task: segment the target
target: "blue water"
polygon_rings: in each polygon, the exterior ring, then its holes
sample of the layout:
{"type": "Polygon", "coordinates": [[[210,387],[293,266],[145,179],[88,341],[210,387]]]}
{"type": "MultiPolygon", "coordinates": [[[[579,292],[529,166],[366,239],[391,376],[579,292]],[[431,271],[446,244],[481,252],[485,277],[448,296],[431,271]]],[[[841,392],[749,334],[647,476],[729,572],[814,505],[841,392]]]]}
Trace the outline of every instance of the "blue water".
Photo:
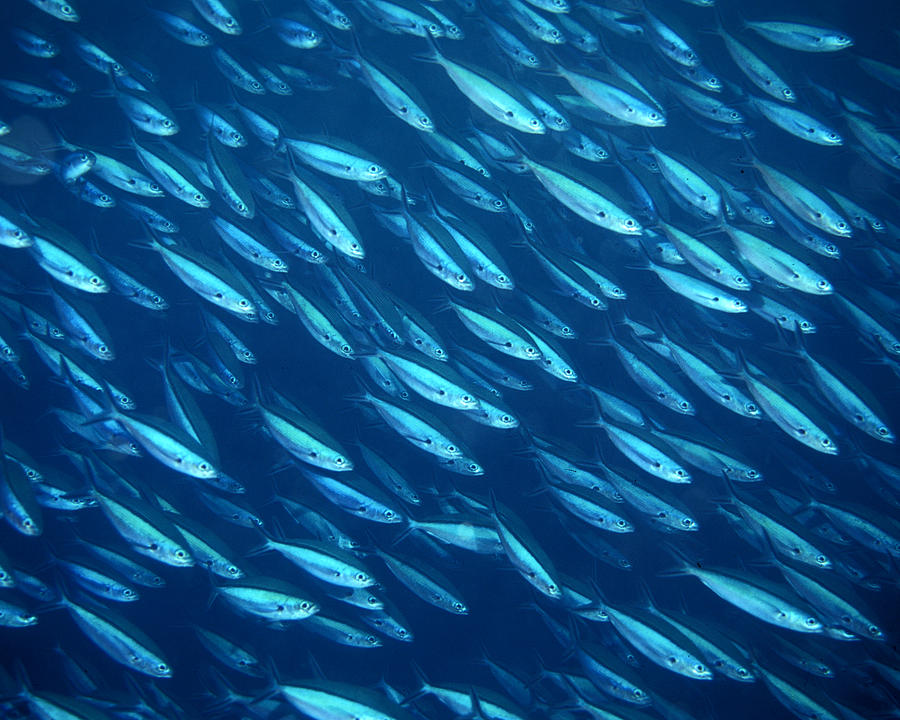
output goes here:
{"type": "MultiPolygon", "coordinates": [[[[487,499],[489,489],[521,518],[560,573],[598,586],[609,601],[622,606],[640,606],[648,589],[656,605],[722,626],[768,668],[786,667],[772,652],[772,634],[827,654],[837,675],[827,680],[796,672],[804,691],[841,701],[867,718],[897,708],[897,693],[865,664],[871,658],[897,669],[898,572],[895,558],[830,543],[811,532],[824,518],[806,519],[809,537],[833,554],[863,564],[881,589],[853,588],[887,635],[887,641],[842,642],[781,631],[726,604],[692,578],[659,578],[673,563],[663,546],[670,542],[705,565],[747,570],[785,585],[758,550],[743,542],[715,509],[728,495],[724,482],[697,471],[692,485],[668,485],[635,469],[597,430],[577,426],[595,414],[586,394],[500,353],[491,356],[527,376],[536,387],[528,393],[503,392],[524,431],[499,431],[476,424],[412,395],[412,402],[440,417],[485,469],[481,478],[452,475],[396,435],[350,397],[359,391],[357,364],[329,354],[287,311],[278,309],[280,325],[248,324],[217,313],[259,357],[258,367],[244,370],[300,404],[346,447],[363,476],[370,477],[354,444],[359,439],[391,459],[425,498],[422,507],[405,509],[416,519],[443,512],[430,488],[448,494],[453,485],[487,499]],[[686,505],[701,525],[700,533],[668,535],[655,530],[634,510],[623,508],[639,526],[633,535],[601,535],[630,558],[634,569],[623,572],[590,557],[565,532],[594,533],[537,493],[542,479],[526,449],[526,429],[537,437],[558,439],[686,505]]],[[[152,685],[174,700],[187,717],[199,717],[209,705],[209,668],[216,665],[240,693],[262,698],[269,684],[225,670],[195,641],[193,623],[221,632],[254,651],[285,682],[314,676],[311,656],[329,679],[370,687],[385,678],[405,695],[416,690],[414,663],[434,682],[501,689],[480,661],[482,650],[525,678],[536,679],[541,666],[581,674],[577,664],[527,605],[538,597],[504,557],[485,557],[450,548],[448,563],[411,535],[394,549],[430,564],[453,581],[471,610],[464,618],[446,614],[415,597],[373,556],[366,561],[383,586],[376,591],[397,605],[416,635],[412,644],[383,639],[383,647],[367,650],[339,646],[291,624],[281,629],[240,614],[210,593],[210,576],[203,568],[175,569],[133,556],[165,578],[165,589],[141,588],[142,600],[114,607],[158,643],[175,676],[161,681],[129,672],[85,639],[67,613],[8,590],[1,597],[28,607],[39,619],[33,628],[0,628],[0,664],[12,676],[20,663],[35,690],[75,695],[54,648],[92,667],[103,697],[127,707],[152,685]]],[[[231,91],[204,49],[184,47],[158,29],[139,4],[81,0],[82,23],[65,27],[22,0],[10,0],[0,11],[0,29],[19,23],[45,29],[64,49],[55,60],[28,59],[10,41],[0,45],[0,76],[48,85],[47,68],[61,68],[81,86],[66,108],[44,112],[3,100],[0,115],[13,129],[3,141],[56,158],[54,127],[70,141],[140,166],[128,144],[131,129],[107,91],[109,82],[72,54],[69,31],[82,31],[115,56],[146,60],[160,77],[156,89],[175,111],[183,130],[171,141],[202,155],[204,144],[190,102],[195,89],[203,100],[227,104],[231,91]]],[[[751,119],[754,150],[785,172],[839,191],[888,222],[900,224],[897,178],[863,161],[842,119],[819,100],[809,80],[879,109],[878,125],[896,136],[898,93],[863,73],[853,61],[857,54],[900,67],[896,13],[890,2],[720,2],[730,29],[738,16],[799,20],[840,28],[856,40],[851,51],[810,55],[777,48],[746,32],[739,36],[784,72],[803,100],[797,106],[840,129],[848,143],[841,149],[809,145],[756,117],[732,90],[722,95],[751,119]]],[[[557,307],[579,332],[579,341],[560,343],[584,382],[628,398],[667,432],[699,433],[759,468],[766,479],[754,496],[771,505],[766,488],[803,493],[778,447],[789,447],[838,486],[834,498],[896,520],[900,488],[887,486],[861,465],[868,455],[900,467],[896,446],[876,442],[841,420],[827,404],[818,407],[842,452],[837,458],[811,452],[768,423],[746,422],[713,403],[682,376],[676,379],[698,409],[694,417],[676,415],[653,402],[629,379],[611,350],[590,342],[608,335],[605,315],[558,296],[557,307]]],[[[61,224],[87,247],[95,236],[106,257],[129,259],[172,305],[165,314],[152,313],[113,295],[87,298],[108,328],[118,358],[100,369],[103,378],[132,392],[143,415],[167,416],[155,369],[167,340],[182,348],[202,348],[205,341],[198,300],[151,251],[137,247],[146,237],[140,225],[121,209],[99,210],[73,197],[51,176],[39,179],[0,169],[0,198],[31,217],[61,224]]],[[[367,88],[340,74],[327,48],[291,51],[264,29],[260,3],[241,2],[245,34],[236,40],[207,30],[239,58],[293,63],[328,78],[334,89],[257,100],[281,114],[301,133],[341,137],[368,151],[418,196],[428,184],[440,201],[482,229],[501,252],[520,288],[554,292],[510,215],[481,212],[456,200],[421,163],[427,156],[413,130],[386,111],[367,88]]],[[[641,322],[676,320],[691,330],[703,328],[689,301],[670,292],[620,238],[578,219],[543,191],[533,177],[493,170],[492,186],[525,209],[547,245],[580,251],[603,263],[629,295],[623,310],[641,322]]],[[[260,431],[258,417],[208,395],[195,395],[216,436],[222,467],[248,489],[240,499],[291,538],[307,536],[272,499],[274,490],[326,504],[274,442],[260,431]]],[[[366,205],[372,199],[345,181],[323,177],[353,215],[365,243],[367,272],[380,286],[418,308],[442,334],[488,354],[450,312],[437,312],[449,289],[425,270],[408,245],[382,229],[366,205]]],[[[192,481],[147,458],[104,454],[134,485],[156,493],[227,541],[238,564],[251,573],[286,579],[313,594],[328,612],[361,627],[360,611],[326,598],[320,586],[275,553],[246,559],[261,535],[216,517],[195,498],[192,481]]],[[[57,448],[72,442],[52,414],[52,408],[71,408],[70,393],[17,337],[31,387],[24,391],[0,376],[0,419],[7,438],[27,449],[46,473],[78,474],[57,448]]],[[[809,314],[820,330],[804,339],[813,357],[826,359],[865,385],[889,427],[899,429],[898,377],[868,349],[832,299],[787,292],[776,297],[809,314]]],[[[470,117],[502,138],[506,131],[465,100],[439,67],[409,59],[424,50],[423,39],[379,32],[347,3],[366,53],[403,74],[425,97],[438,127],[462,135],[470,117]]],[[[790,717],[761,681],[745,685],[720,677],[701,684],[668,672],[637,655],[645,687],[694,718],[790,717]]],[[[73,552],[82,538],[127,550],[98,508],[69,513],[44,510],[44,534],[30,539],[0,524],[0,547],[16,567],[57,584],[53,557],[73,552]]],[[[851,298],[870,286],[892,299],[886,325],[897,331],[898,257],[886,272],[872,250],[898,248],[898,224],[886,234],[863,232],[839,243],[843,259],[829,260],[789,244],[851,298]]],[[[669,98],[669,125],[650,139],[747,189],[758,187],[758,177],[733,163],[747,148],[706,134],[669,98]]],[[[772,326],[752,312],[724,318],[754,333],[751,342],[716,335],[718,341],[760,363],[791,397],[818,397],[795,359],[766,349],[780,340],[772,326]]],[[[517,70],[513,76],[475,19],[447,1],[435,5],[462,23],[468,38],[439,44],[446,55],[553,92],[570,92],[559,78],[517,70]]],[[[749,87],[714,35],[711,10],[673,2],[657,6],[725,82],[749,87]]],[[[614,162],[592,166],[567,154],[554,136],[517,136],[533,158],[586,172],[627,196],[614,162]]],[[[0,272],[22,284],[22,298],[53,313],[45,291],[50,281],[25,251],[0,247],[0,272]]],[[[167,198],[152,205],[181,225],[180,237],[209,254],[220,246],[204,212],[167,198]]],[[[329,516],[366,547],[390,547],[403,526],[372,524],[333,509],[329,516]]],[[[654,90],[659,67],[646,46],[606,37],[612,54],[654,90]]],[[[542,598],[539,603],[586,642],[615,642],[609,624],[586,623],[542,598]]],[[[288,190],[277,159],[255,139],[237,153],[288,190]]],[[[557,687],[541,683],[543,701],[522,717],[563,717],[569,703],[557,687]]],[[[480,284],[468,302],[520,312],[514,302],[480,284]]],[[[294,257],[289,280],[304,288],[316,271],[294,257]]],[[[427,718],[454,717],[430,698],[419,704],[427,718]]],[[[681,225],[702,232],[705,224],[671,208],[681,225]]],[[[639,147],[648,135],[628,128],[620,134],[639,147]]],[[[291,3],[265,3],[274,16],[291,3]]],[[[213,209],[227,217],[228,209],[216,198],[213,209]]],[[[331,31],[345,48],[350,39],[331,31]]],[[[715,246],[731,248],[720,234],[715,246]]]]}

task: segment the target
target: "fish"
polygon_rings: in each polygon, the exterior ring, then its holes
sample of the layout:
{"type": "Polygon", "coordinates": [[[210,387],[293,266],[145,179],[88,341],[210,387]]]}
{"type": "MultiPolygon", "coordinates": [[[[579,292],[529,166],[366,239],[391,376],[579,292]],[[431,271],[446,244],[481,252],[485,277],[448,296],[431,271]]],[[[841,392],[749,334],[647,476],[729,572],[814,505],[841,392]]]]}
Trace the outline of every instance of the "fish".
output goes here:
{"type": "Polygon", "coordinates": [[[0,77],[0,462],[0,577],[5,666],[0,716],[276,717],[290,712],[320,720],[401,720],[437,716],[496,720],[721,716],[888,717],[897,712],[890,642],[898,589],[900,465],[893,459],[900,369],[898,216],[893,189],[900,163],[890,16],[798,2],[757,12],[726,0],[490,1],[330,0],[111,4],[32,0],[2,6],[9,58],[0,77]]]}
{"type": "Polygon", "coordinates": [[[747,21],[745,26],[773,43],[789,49],[815,53],[837,52],[853,46],[853,39],[847,35],[837,30],[798,23],[779,21],[747,21]]]}
{"type": "Polygon", "coordinates": [[[419,56],[423,60],[441,66],[462,94],[493,119],[521,132],[531,134],[544,134],[547,130],[546,126],[529,107],[526,103],[519,99],[515,90],[504,81],[478,68],[471,68],[451,60],[442,54],[432,39],[428,36],[430,54],[419,56]]]}

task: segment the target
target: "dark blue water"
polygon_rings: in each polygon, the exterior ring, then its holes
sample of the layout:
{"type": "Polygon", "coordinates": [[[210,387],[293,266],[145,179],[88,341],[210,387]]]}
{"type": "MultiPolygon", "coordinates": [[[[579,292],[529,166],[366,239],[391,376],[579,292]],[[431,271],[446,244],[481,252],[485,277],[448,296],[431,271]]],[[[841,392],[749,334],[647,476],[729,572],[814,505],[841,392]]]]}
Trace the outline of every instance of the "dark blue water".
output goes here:
{"type": "MultiPolygon", "coordinates": [[[[729,493],[721,479],[697,472],[691,485],[668,485],[636,469],[595,429],[578,426],[595,413],[584,392],[496,352],[491,356],[526,375],[536,387],[528,393],[503,392],[523,430],[501,431],[473,423],[413,395],[411,401],[440,417],[485,469],[482,477],[452,475],[405,442],[353,399],[363,374],[355,362],[338,359],[314,341],[291,314],[279,309],[280,325],[246,324],[220,313],[260,359],[247,373],[305,407],[348,451],[364,477],[371,477],[353,444],[359,439],[391,459],[425,498],[422,508],[406,508],[415,518],[442,513],[439,497],[456,487],[486,499],[490,490],[520,517],[561,574],[595,585],[618,607],[640,607],[649,589],[655,605],[723,627],[769,669],[787,667],[773,651],[775,635],[826,654],[837,676],[825,680],[794,671],[804,692],[840,701],[868,718],[896,709],[897,692],[866,664],[870,658],[897,669],[898,572],[895,557],[818,538],[822,516],[803,516],[808,536],[834,556],[861,565],[880,590],[855,584],[854,592],[888,636],[885,641],[842,642],[773,628],[727,604],[691,578],[658,577],[673,565],[667,543],[709,567],[741,568],[786,585],[761,552],[742,540],[716,510],[729,493]],[[619,571],[589,556],[567,533],[598,533],[536,494],[543,478],[528,454],[526,432],[556,440],[678,499],[702,525],[699,534],[663,534],[626,508],[639,527],[633,535],[601,535],[631,559],[633,570],[619,571]]],[[[129,707],[153,686],[173,700],[180,712],[148,695],[162,717],[200,717],[209,703],[211,656],[197,643],[192,624],[215,630],[250,648],[285,682],[314,676],[312,657],[327,678],[370,687],[384,678],[406,695],[418,689],[412,667],[418,664],[432,681],[501,689],[480,661],[482,650],[526,679],[536,680],[542,664],[553,671],[582,672],[528,605],[538,597],[505,559],[451,550],[441,558],[412,535],[393,548],[428,563],[450,577],[471,610],[461,618],[444,613],[413,596],[374,556],[367,561],[383,587],[377,593],[397,604],[416,636],[411,644],[383,638],[383,647],[367,650],[343,647],[290,624],[279,628],[238,613],[212,594],[207,570],[171,568],[134,556],[166,579],[164,590],[141,588],[142,600],[114,607],[158,643],[175,676],[161,681],[126,670],[83,637],[65,609],[53,609],[10,589],[0,597],[28,607],[39,621],[27,629],[0,628],[0,664],[11,676],[24,666],[34,690],[73,695],[60,655],[88,664],[100,686],[95,696],[129,707]]],[[[183,129],[172,142],[201,155],[205,144],[190,104],[195,91],[204,101],[230,102],[230,89],[204,49],[185,47],[160,31],[140,5],[82,1],[80,26],[64,26],[21,0],[10,0],[0,11],[0,29],[22,24],[47,31],[64,49],[51,61],[26,57],[9,41],[0,46],[0,76],[48,85],[46,70],[59,67],[81,86],[66,108],[44,112],[3,100],[0,115],[13,129],[4,142],[57,159],[55,128],[74,144],[97,149],[140,167],[128,143],[132,130],[108,93],[109,81],[72,54],[69,32],[79,30],[116,56],[145,60],[160,75],[155,90],[173,107],[183,129]]],[[[754,150],[782,171],[843,193],[888,222],[900,224],[897,176],[864,161],[839,114],[820,101],[812,82],[878,109],[878,125],[896,136],[899,93],[859,70],[857,55],[900,66],[896,13],[890,2],[721,2],[726,24],[735,29],[740,16],[797,20],[842,29],[856,40],[853,49],[835,54],[807,54],[776,48],[746,31],[739,36],[785,74],[802,98],[798,107],[839,128],[848,142],[840,149],[807,144],[755,116],[732,88],[722,96],[751,118],[754,150]]],[[[631,381],[610,349],[590,342],[608,335],[606,316],[557,295],[557,305],[581,337],[562,344],[583,382],[624,396],[667,432],[701,435],[760,469],[766,480],[753,497],[770,507],[769,487],[806,497],[779,447],[788,446],[838,487],[832,499],[896,521],[900,494],[864,467],[867,456],[900,466],[895,445],[875,442],[848,424],[827,404],[816,405],[842,452],[837,458],[818,454],[790,439],[770,422],[746,422],[712,402],[681,376],[676,378],[697,408],[696,416],[679,416],[654,403],[631,381]]],[[[305,51],[287,49],[265,28],[261,3],[241,2],[244,36],[229,39],[209,28],[214,40],[243,59],[293,63],[330,80],[330,91],[261,96],[256,102],[283,115],[298,132],[346,139],[371,153],[417,196],[426,188],[489,236],[507,262],[519,288],[555,292],[510,215],[480,212],[454,198],[421,163],[427,156],[414,131],[389,113],[366,88],[341,74],[328,47],[305,51]]],[[[87,297],[109,330],[118,357],[100,368],[103,378],[132,392],[141,413],[166,417],[157,363],[168,341],[181,348],[204,347],[199,299],[172,274],[155,252],[137,247],[147,235],[120,207],[102,211],[75,198],[51,176],[37,179],[2,169],[0,197],[21,212],[62,225],[87,247],[96,239],[106,257],[129,259],[172,305],[164,315],[150,312],[113,295],[87,297]]],[[[626,315],[645,322],[676,320],[691,332],[704,328],[690,301],[669,291],[623,241],[564,210],[530,177],[492,169],[492,186],[525,209],[547,245],[579,251],[603,263],[627,293],[626,315]]],[[[247,488],[240,500],[292,538],[306,535],[272,499],[276,490],[326,505],[280,448],[260,430],[258,416],[199,393],[196,399],[214,431],[224,468],[247,488]]],[[[488,354],[450,312],[437,312],[449,289],[423,267],[408,246],[374,221],[367,196],[350,183],[322,176],[353,215],[366,245],[366,273],[383,288],[422,311],[443,335],[488,354]]],[[[287,579],[321,599],[323,610],[361,627],[358,610],[329,599],[311,579],[276,554],[245,558],[262,537],[213,515],[194,495],[194,481],[154,461],[104,454],[134,485],[157,494],[225,539],[239,565],[250,573],[287,579]]],[[[27,391],[0,377],[0,418],[7,438],[27,449],[46,473],[78,474],[58,448],[89,449],[64,431],[51,409],[71,407],[70,392],[17,337],[31,386],[27,391]]],[[[862,383],[889,427],[900,428],[897,376],[831,299],[783,292],[776,297],[809,314],[820,330],[806,338],[808,350],[862,383]]],[[[425,96],[438,127],[462,135],[470,117],[502,138],[506,131],[465,100],[439,67],[409,59],[424,50],[424,39],[380,32],[346,3],[366,53],[402,73],[425,96]]],[[[654,708],[670,718],[669,701],[689,717],[789,717],[763,683],[692,682],[639,657],[641,680],[662,699],[654,708]]],[[[897,332],[897,224],[884,233],[860,232],[840,244],[842,260],[829,260],[788,246],[826,275],[840,293],[856,299],[873,287],[893,303],[877,314],[897,332]],[[883,247],[894,252],[889,270],[882,270],[883,247]]],[[[97,508],[72,513],[44,510],[44,533],[35,539],[0,525],[0,547],[16,567],[58,584],[53,558],[74,551],[82,538],[128,550],[97,508]]],[[[756,174],[733,163],[747,148],[707,134],[670,100],[668,126],[650,139],[749,190],[760,186],[756,174]]],[[[772,324],[749,312],[727,318],[752,332],[752,341],[715,337],[759,365],[793,397],[820,400],[797,359],[768,349],[780,341],[772,324]]],[[[440,43],[447,55],[552,93],[570,93],[562,80],[545,73],[511,72],[474,17],[466,17],[454,2],[435,4],[465,27],[466,40],[440,43]]],[[[674,2],[658,7],[725,82],[750,89],[713,33],[712,11],[674,2]]],[[[24,250],[0,249],[0,270],[22,286],[2,289],[52,313],[47,277],[24,250]]],[[[586,173],[627,195],[614,162],[593,166],[567,154],[553,136],[517,136],[533,158],[586,173]]],[[[205,212],[167,198],[152,205],[181,225],[180,237],[206,253],[221,247],[205,212]]],[[[647,46],[606,37],[612,55],[655,92],[660,69],[647,46]]],[[[403,525],[373,525],[332,508],[330,516],[367,548],[390,547],[403,525]]],[[[538,602],[582,641],[613,643],[617,636],[608,624],[587,623],[542,597],[538,602]]],[[[278,158],[253,138],[238,154],[288,190],[278,158]]],[[[542,682],[541,700],[522,717],[564,717],[572,704],[558,688],[542,682]]],[[[519,311],[510,299],[480,283],[474,294],[452,293],[471,304],[519,311]]],[[[270,684],[223,670],[238,692],[260,698],[270,684]]],[[[315,269],[294,258],[289,279],[300,287],[313,283],[315,269]]],[[[699,232],[709,227],[672,207],[673,222],[699,232]]],[[[425,717],[454,717],[431,698],[420,703],[425,717]]],[[[627,128],[620,135],[643,147],[647,134],[627,128]]],[[[276,16],[291,4],[270,2],[265,9],[276,16]]],[[[345,48],[350,39],[331,31],[345,48]]],[[[215,198],[216,213],[229,211],[215,198]]]]}

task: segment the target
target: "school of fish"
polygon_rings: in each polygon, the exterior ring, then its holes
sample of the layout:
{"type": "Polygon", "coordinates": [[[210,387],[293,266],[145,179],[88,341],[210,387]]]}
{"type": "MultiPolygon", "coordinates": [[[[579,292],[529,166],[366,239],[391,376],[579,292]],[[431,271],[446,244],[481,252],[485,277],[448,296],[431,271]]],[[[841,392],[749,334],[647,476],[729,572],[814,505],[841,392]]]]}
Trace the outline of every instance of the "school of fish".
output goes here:
{"type": "Polygon", "coordinates": [[[0,714],[10,718],[311,718],[315,720],[796,718],[823,720],[900,717],[900,462],[896,442],[900,403],[900,24],[875,22],[876,3],[756,3],[704,0],[6,0],[0,17],[0,495],[0,714]]]}

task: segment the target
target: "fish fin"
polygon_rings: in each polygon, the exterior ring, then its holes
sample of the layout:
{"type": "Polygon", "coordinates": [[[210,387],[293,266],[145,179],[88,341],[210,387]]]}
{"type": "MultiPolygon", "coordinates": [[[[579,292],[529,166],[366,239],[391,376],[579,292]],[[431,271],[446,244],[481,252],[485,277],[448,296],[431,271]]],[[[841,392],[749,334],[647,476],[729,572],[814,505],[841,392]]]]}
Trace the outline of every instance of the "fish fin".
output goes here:
{"type": "Polygon", "coordinates": [[[391,541],[391,547],[393,548],[417,530],[414,524],[410,523],[406,528],[391,541]]]}
{"type": "Polygon", "coordinates": [[[662,571],[657,573],[657,577],[678,577],[692,574],[692,567],[702,568],[702,563],[699,561],[693,561],[680,549],[669,543],[662,543],[663,549],[667,551],[679,565],[669,570],[662,571]]]}
{"type": "Polygon", "coordinates": [[[413,59],[419,61],[440,64],[444,59],[434,39],[431,34],[426,32],[425,35],[425,39],[428,44],[428,53],[416,54],[412,56],[413,59]]]}
{"type": "Polygon", "coordinates": [[[608,425],[607,421],[603,417],[598,408],[598,413],[596,418],[590,420],[578,421],[573,423],[575,427],[590,428],[602,428],[608,425]]]}
{"type": "Polygon", "coordinates": [[[328,680],[320,665],[312,653],[310,652],[307,656],[308,663],[314,677],[319,680],[328,680]]]}
{"type": "Polygon", "coordinates": [[[430,684],[428,679],[421,667],[413,660],[410,664],[410,668],[419,685],[419,689],[401,700],[400,704],[404,706],[426,695],[430,692],[430,684]]]}

